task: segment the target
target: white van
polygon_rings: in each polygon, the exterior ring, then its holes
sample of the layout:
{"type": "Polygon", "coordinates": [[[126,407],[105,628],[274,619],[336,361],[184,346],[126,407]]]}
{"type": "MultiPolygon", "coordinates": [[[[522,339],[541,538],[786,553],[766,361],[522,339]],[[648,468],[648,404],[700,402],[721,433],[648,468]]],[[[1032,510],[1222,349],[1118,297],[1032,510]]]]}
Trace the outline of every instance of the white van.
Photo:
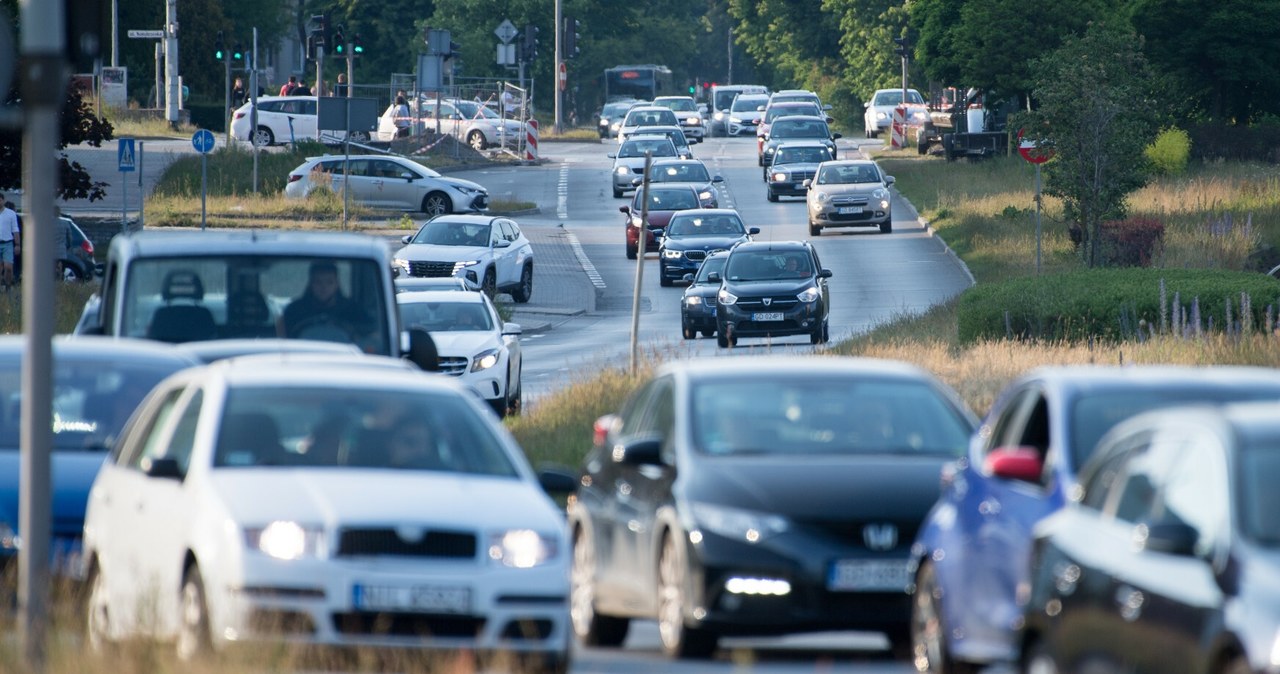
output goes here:
{"type": "Polygon", "coordinates": [[[711,88],[711,118],[709,126],[710,135],[714,136],[718,135],[722,136],[727,134],[728,130],[729,109],[735,97],[741,93],[754,94],[770,94],[769,88],[761,85],[716,85],[711,88]]]}

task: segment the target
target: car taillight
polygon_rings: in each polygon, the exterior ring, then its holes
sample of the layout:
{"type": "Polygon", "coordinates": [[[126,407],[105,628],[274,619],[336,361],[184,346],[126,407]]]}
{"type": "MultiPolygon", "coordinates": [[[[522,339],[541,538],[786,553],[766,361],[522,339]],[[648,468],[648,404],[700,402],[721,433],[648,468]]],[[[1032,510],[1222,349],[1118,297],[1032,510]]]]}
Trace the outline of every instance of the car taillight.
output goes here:
{"type": "Polygon", "coordinates": [[[593,425],[593,440],[594,446],[601,447],[606,443],[609,432],[617,420],[617,416],[613,414],[606,414],[596,419],[593,425]]]}
{"type": "Polygon", "coordinates": [[[303,176],[300,174],[290,174],[288,177],[288,182],[291,183],[299,181],[303,176]]]}
{"type": "Polygon", "coordinates": [[[246,114],[247,113],[238,111],[234,113],[234,119],[240,119],[246,116],[246,114]]]}
{"type": "Polygon", "coordinates": [[[91,256],[94,255],[94,248],[92,243],[87,239],[85,239],[80,246],[84,252],[91,256]]]}

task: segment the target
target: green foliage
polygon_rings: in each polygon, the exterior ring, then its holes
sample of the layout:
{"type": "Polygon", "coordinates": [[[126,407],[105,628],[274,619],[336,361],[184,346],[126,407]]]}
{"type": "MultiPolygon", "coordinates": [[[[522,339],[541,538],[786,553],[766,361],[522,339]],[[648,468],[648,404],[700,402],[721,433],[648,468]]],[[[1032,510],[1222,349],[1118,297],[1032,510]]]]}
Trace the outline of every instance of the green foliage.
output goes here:
{"type": "MultiPolygon", "coordinates": [[[[239,146],[221,147],[208,155],[208,194],[213,195],[250,194],[253,190],[253,153],[239,146]]],[[[259,194],[282,193],[289,172],[298,167],[306,158],[329,153],[326,147],[318,143],[304,142],[282,152],[260,152],[258,158],[259,194]]],[[[154,191],[156,196],[171,196],[200,197],[202,181],[201,158],[197,155],[186,155],[174,161],[158,181],[154,191]]]]}
{"type": "MultiPolygon", "coordinates": [[[[1176,294],[1182,307],[1190,312],[1194,300],[1201,310],[1205,326],[1211,319],[1220,329],[1228,320],[1224,312],[1217,310],[1227,302],[1237,302],[1243,293],[1250,298],[1253,325],[1261,325],[1268,309],[1280,306],[1280,281],[1263,274],[1214,270],[1127,268],[1086,270],[982,284],[969,289],[960,297],[957,313],[959,343],[963,344],[1007,338],[1054,341],[1099,338],[1107,340],[1133,338],[1143,320],[1147,326],[1161,326],[1169,311],[1161,312],[1161,301],[1172,302],[1176,294]],[[1160,286],[1166,284],[1163,298],[1160,286]]],[[[1232,320],[1238,320],[1241,312],[1237,309],[1232,320]]]]}
{"type": "MultiPolygon", "coordinates": [[[[57,149],[62,150],[69,145],[85,143],[97,147],[114,137],[114,128],[110,122],[95,116],[92,108],[75,87],[68,86],[63,105],[59,110],[59,130],[57,149]]],[[[107,182],[95,180],[81,164],[69,161],[65,153],[58,152],[58,176],[55,193],[61,199],[77,199],[88,198],[91,202],[105,198],[107,182]]],[[[5,189],[22,187],[22,166],[23,128],[6,129],[0,129],[0,185],[5,189]]]]}
{"type": "Polygon", "coordinates": [[[1156,173],[1163,175],[1176,175],[1184,172],[1190,157],[1191,147],[1191,141],[1188,132],[1175,126],[1162,130],[1153,142],[1145,148],[1144,153],[1156,173]]]}

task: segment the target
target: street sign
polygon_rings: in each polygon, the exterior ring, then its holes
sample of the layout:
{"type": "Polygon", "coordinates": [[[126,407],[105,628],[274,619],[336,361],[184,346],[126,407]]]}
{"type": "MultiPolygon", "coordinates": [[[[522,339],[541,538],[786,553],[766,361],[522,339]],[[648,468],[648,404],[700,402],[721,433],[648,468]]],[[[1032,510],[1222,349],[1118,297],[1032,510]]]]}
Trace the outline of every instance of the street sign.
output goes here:
{"type": "Polygon", "coordinates": [[[494,31],[495,35],[505,44],[510,43],[518,34],[518,29],[509,20],[505,19],[494,31]]]}
{"type": "Polygon", "coordinates": [[[559,70],[558,75],[559,90],[563,92],[567,87],[567,67],[565,63],[561,62],[558,69],[559,70]]]}
{"type": "Polygon", "coordinates": [[[126,35],[130,38],[159,39],[163,39],[165,35],[163,30],[128,30],[126,35]]]}
{"type": "Polygon", "coordinates": [[[135,138],[118,138],[118,170],[121,172],[132,172],[136,170],[135,138]]]}
{"type": "Polygon", "coordinates": [[[1055,153],[1053,147],[1040,147],[1038,143],[1028,140],[1021,140],[1023,135],[1023,130],[1019,130],[1018,134],[1019,144],[1018,151],[1020,155],[1027,161],[1034,164],[1041,164],[1046,162],[1052,158],[1055,153]]]}
{"type": "Polygon", "coordinates": [[[202,154],[210,152],[213,148],[215,143],[214,135],[207,129],[200,129],[193,134],[192,139],[193,147],[202,154]]]}

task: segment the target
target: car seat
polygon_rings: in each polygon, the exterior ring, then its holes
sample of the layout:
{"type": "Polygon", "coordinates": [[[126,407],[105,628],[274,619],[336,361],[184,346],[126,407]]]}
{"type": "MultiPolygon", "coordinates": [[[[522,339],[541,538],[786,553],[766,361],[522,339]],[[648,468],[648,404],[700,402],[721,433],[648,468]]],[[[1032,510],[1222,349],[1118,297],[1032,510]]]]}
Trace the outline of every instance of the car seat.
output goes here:
{"type": "Polygon", "coordinates": [[[276,333],[268,305],[262,294],[256,291],[248,290],[234,293],[227,300],[227,321],[223,333],[227,337],[273,337],[276,333]]]}
{"type": "Polygon", "coordinates": [[[183,270],[172,270],[165,275],[162,290],[162,299],[166,302],[153,313],[147,336],[151,339],[174,343],[208,340],[216,337],[216,325],[210,310],[201,304],[204,294],[202,281],[196,273],[183,270]]]}
{"type": "Polygon", "coordinates": [[[230,412],[223,421],[215,457],[215,466],[235,466],[280,465],[286,461],[288,456],[280,441],[280,432],[274,417],[264,412],[230,412]]]}

